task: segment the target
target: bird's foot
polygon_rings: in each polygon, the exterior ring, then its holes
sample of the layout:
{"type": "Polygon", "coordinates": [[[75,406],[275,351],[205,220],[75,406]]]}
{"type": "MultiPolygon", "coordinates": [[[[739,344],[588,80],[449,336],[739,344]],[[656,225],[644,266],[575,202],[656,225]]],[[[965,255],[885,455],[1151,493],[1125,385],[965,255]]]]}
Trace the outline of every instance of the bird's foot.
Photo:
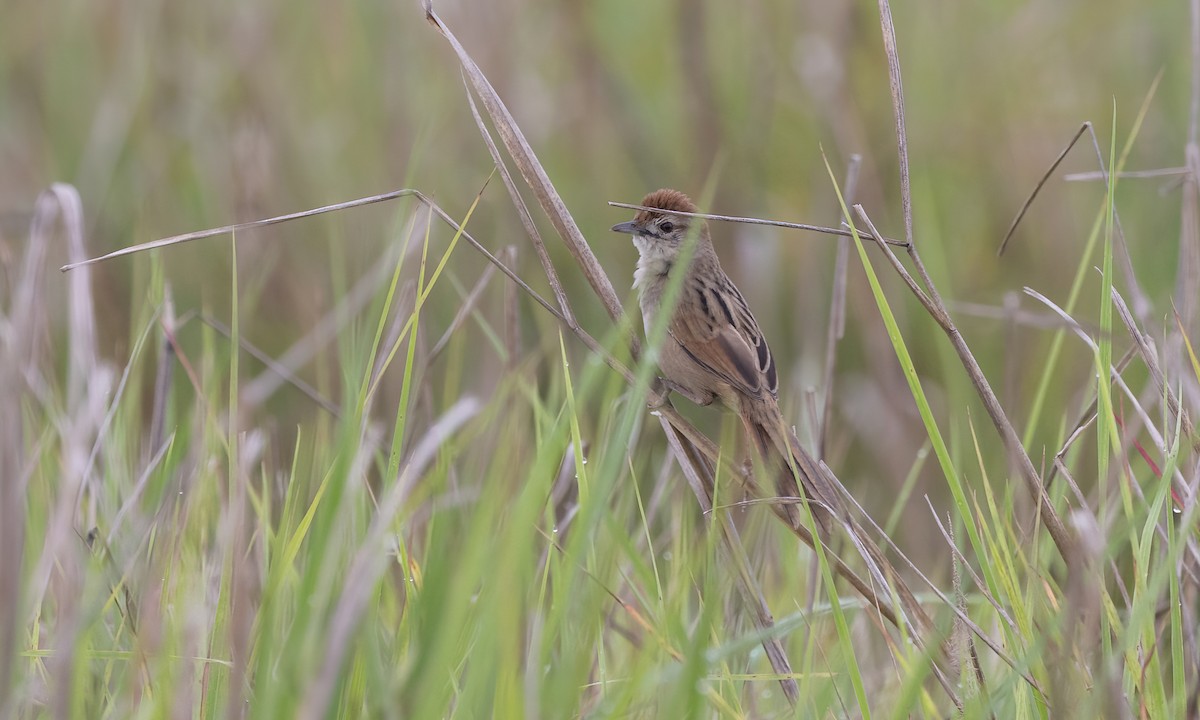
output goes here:
{"type": "Polygon", "coordinates": [[[652,396],[647,404],[648,409],[652,410],[656,410],[660,409],[669,403],[669,397],[672,389],[668,381],[661,377],[657,377],[651,384],[652,396]],[[654,396],[658,396],[656,400],[654,396]]]}

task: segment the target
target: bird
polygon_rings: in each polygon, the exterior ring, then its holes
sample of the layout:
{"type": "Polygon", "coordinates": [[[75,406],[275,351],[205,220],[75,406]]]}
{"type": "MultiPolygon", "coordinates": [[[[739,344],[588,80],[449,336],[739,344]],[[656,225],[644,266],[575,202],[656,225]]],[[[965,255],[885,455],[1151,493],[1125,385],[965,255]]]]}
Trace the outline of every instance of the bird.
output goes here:
{"type": "Polygon", "coordinates": [[[815,460],[805,451],[783,416],[778,403],[779,378],[776,363],[766,340],[742,293],[722,269],[704,219],[675,214],[699,212],[688,195],[666,187],[645,195],[642,207],[633,220],[612,226],[612,231],[630,235],[639,255],[633,278],[647,337],[661,310],[672,279],[682,273],[681,286],[667,326],[667,335],[656,354],[662,387],[704,407],[718,401],[740,418],[750,443],[776,478],[776,490],[783,498],[782,515],[798,530],[802,521],[798,503],[802,486],[819,524],[827,534],[835,517],[835,495],[815,460]],[[690,238],[694,238],[694,248],[686,262],[683,254],[690,238]]]}

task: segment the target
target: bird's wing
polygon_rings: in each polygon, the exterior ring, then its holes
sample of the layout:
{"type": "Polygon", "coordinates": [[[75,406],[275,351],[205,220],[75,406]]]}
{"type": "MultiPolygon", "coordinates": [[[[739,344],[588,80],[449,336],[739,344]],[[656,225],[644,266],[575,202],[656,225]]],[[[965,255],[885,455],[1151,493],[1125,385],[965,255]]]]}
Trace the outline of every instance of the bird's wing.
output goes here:
{"type": "Polygon", "coordinates": [[[693,293],[693,297],[680,298],[680,307],[688,306],[700,312],[683,312],[677,309],[668,328],[671,335],[694,361],[741,392],[753,396],[777,394],[777,374],[770,350],[742,295],[726,277],[723,282],[714,287],[699,284],[684,291],[693,293]]]}

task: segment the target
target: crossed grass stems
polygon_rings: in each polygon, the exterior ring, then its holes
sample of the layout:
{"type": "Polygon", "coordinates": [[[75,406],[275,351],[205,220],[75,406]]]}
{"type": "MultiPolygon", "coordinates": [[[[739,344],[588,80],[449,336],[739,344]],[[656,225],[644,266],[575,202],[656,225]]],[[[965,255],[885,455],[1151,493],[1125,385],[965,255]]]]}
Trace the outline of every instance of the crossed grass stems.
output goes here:
{"type": "MultiPolygon", "coordinates": [[[[979,685],[987,692],[973,639],[978,639],[1015,670],[1049,704],[1047,691],[965,614],[957,564],[968,568],[978,589],[1003,622],[1015,630],[1015,623],[974,572],[939,519],[934,517],[957,561],[952,599],[928,579],[856,502],[821,459],[832,406],[832,374],[845,317],[845,298],[850,242],[853,238],[876,292],[879,288],[863,250],[863,239],[875,245],[951,343],[999,435],[1010,462],[1038,507],[1037,522],[1048,530],[1068,573],[1067,587],[1099,581],[1076,570],[1093,564],[1096,550],[1067,528],[1045,490],[1057,474],[1065,478],[1079,506],[1072,509],[1074,526],[1094,529],[1101,526],[1063,462],[1066,452],[1098,416],[1099,397],[1083,412],[1042,479],[955,323],[923,263],[914,240],[901,81],[889,6],[881,0],[880,10],[896,119],[905,239],[883,237],[861,205],[852,204],[859,160],[851,159],[842,189],[836,186],[843,219],[842,228],[703,213],[678,213],[711,220],[768,225],[841,237],[837,253],[826,350],[824,406],[813,413],[818,452],[818,469],[841,494],[836,514],[848,539],[864,561],[869,579],[864,579],[830,547],[831,537],[820,537],[807,510],[808,527],[791,527],[782,503],[808,503],[804,498],[774,498],[764,501],[796,536],[817,553],[819,564],[844,579],[874,610],[875,625],[891,647],[895,644],[883,621],[894,626],[926,655],[929,670],[957,708],[963,706],[954,681],[964,654],[979,685]],[[938,630],[893,563],[873,539],[876,533],[897,559],[943,602],[956,618],[951,638],[938,630]],[[915,279],[892,248],[903,248],[916,272],[915,279]],[[855,216],[869,232],[859,231],[855,216]]],[[[498,258],[442,208],[417,189],[405,189],[267,219],[169,237],[64,266],[65,270],[149,250],[405,197],[413,198],[491,262],[434,348],[434,356],[465,319],[496,268],[653,403],[667,441],[701,509],[720,534],[722,554],[732,565],[736,587],[763,638],[762,644],[790,704],[798,703],[798,687],[773,619],[726,507],[714,506],[720,450],[715,442],[697,429],[651,387],[639,387],[635,372],[580,326],[528,206],[475,102],[478,97],[512,162],[616,325],[626,330],[625,339],[636,368],[643,353],[611,283],[516,122],[486,77],[442,20],[426,5],[426,17],[453,47],[462,67],[471,112],[547,278],[554,300],[543,297],[512,269],[516,249],[508,248],[498,258]]],[[[1037,184],[1013,222],[998,251],[1003,252],[1029,206],[1068,153],[1086,133],[1091,138],[1100,171],[1073,179],[1101,179],[1108,189],[1116,258],[1133,299],[1133,312],[1113,287],[1112,300],[1135,346],[1111,368],[1112,377],[1132,400],[1137,412],[1122,436],[1131,439],[1139,428],[1150,429],[1158,447],[1168,447],[1120,376],[1135,355],[1141,358],[1185,437],[1193,437],[1191,420],[1170,391],[1153,346],[1139,326],[1148,324],[1150,303],[1136,282],[1116,211],[1111,206],[1112,180],[1091,123],[1083,123],[1037,184]]],[[[266,397],[285,380],[330,412],[337,414],[337,408],[292,373],[297,357],[274,360],[239,337],[242,346],[269,366],[247,398],[266,397]]],[[[1091,343],[1090,335],[1068,313],[1028,287],[1025,292],[1049,307],[1058,322],[1091,343]]],[[[228,336],[232,335],[215,319],[188,314],[163,319],[171,343],[173,330],[195,317],[228,336]]],[[[763,497],[751,469],[727,466],[723,469],[756,497],[763,497]]],[[[365,276],[338,313],[350,312],[368,296],[375,283],[365,276]]],[[[1195,583],[1200,552],[1189,536],[1183,569],[1195,583]]],[[[1195,300],[1180,294],[1184,317],[1195,316],[1195,300]]],[[[1189,147],[1189,172],[1195,173],[1200,162],[1194,141],[1189,147]]],[[[1180,494],[1188,492],[1186,479],[1176,467],[1173,471],[1180,494]]],[[[614,207],[641,209],[638,205],[610,201],[614,207]]],[[[1112,572],[1122,594],[1129,599],[1118,573],[1112,572]]],[[[1160,521],[1155,530],[1164,540],[1167,532],[1160,521]]],[[[879,295],[881,313],[890,313],[879,295]]],[[[1183,274],[1181,284],[1196,282],[1183,274]]]]}

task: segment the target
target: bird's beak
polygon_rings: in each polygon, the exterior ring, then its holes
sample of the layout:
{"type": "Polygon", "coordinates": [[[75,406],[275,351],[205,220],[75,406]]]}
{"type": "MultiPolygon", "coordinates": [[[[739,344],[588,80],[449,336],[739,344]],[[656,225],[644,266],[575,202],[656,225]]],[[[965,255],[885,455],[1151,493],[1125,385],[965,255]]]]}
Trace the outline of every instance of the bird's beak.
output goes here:
{"type": "Polygon", "coordinates": [[[629,221],[615,225],[610,229],[614,232],[629,234],[636,234],[637,230],[637,227],[634,221],[629,221]]]}

